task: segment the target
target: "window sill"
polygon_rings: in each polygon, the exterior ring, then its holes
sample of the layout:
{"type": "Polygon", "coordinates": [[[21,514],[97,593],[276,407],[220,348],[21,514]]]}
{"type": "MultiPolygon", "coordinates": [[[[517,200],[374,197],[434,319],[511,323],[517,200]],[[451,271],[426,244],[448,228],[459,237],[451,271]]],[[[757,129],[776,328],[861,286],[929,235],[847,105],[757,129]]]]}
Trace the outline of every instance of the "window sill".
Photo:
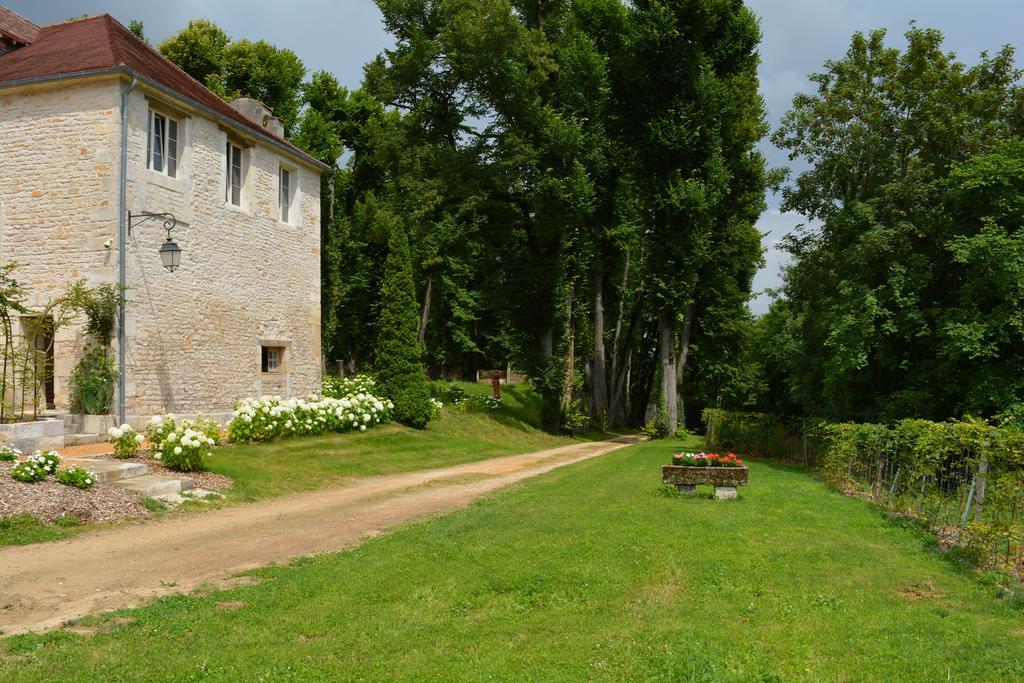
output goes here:
{"type": "Polygon", "coordinates": [[[176,192],[184,192],[186,185],[185,181],[180,175],[173,178],[162,173],[146,168],[147,182],[157,185],[176,192]]]}
{"type": "Polygon", "coordinates": [[[248,207],[243,204],[242,206],[236,205],[229,202],[225,202],[224,205],[228,210],[234,211],[248,216],[252,216],[252,211],[248,207]]]}

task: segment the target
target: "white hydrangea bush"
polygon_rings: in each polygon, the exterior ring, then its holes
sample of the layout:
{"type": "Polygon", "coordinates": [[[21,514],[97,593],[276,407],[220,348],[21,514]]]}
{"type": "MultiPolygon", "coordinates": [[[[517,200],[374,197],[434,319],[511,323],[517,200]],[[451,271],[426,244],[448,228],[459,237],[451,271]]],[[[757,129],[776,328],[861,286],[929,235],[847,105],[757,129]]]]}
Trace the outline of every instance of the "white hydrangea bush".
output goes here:
{"type": "Polygon", "coordinates": [[[326,374],[322,379],[322,396],[332,398],[350,398],[359,394],[374,395],[376,391],[376,382],[370,375],[359,374],[347,377],[338,377],[326,374]]]}
{"type": "Polygon", "coordinates": [[[211,419],[201,418],[180,420],[174,413],[163,415],[153,416],[146,425],[146,438],[154,454],[162,453],[167,442],[169,435],[176,432],[180,434],[185,428],[200,432],[209,439],[213,441],[213,446],[220,445],[222,428],[219,423],[211,419]]]}
{"type": "Polygon", "coordinates": [[[184,472],[205,470],[207,466],[207,460],[212,454],[212,450],[216,443],[215,439],[198,429],[189,421],[184,421],[167,432],[160,451],[154,452],[153,457],[171,469],[184,472]]]}
{"type": "Polygon", "coordinates": [[[131,458],[138,452],[139,448],[145,437],[132,428],[129,424],[123,424],[119,426],[111,427],[108,431],[108,442],[114,445],[114,455],[119,458],[131,458]]]}
{"type": "Polygon", "coordinates": [[[265,441],[280,437],[323,434],[330,432],[363,431],[373,426],[389,420],[394,406],[391,401],[380,399],[369,393],[359,391],[353,394],[340,398],[310,395],[305,399],[294,399],[282,400],[280,396],[266,396],[244,399],[237,404],[231,420],[228,424],[228,439],[234,442],[265,441]]]}

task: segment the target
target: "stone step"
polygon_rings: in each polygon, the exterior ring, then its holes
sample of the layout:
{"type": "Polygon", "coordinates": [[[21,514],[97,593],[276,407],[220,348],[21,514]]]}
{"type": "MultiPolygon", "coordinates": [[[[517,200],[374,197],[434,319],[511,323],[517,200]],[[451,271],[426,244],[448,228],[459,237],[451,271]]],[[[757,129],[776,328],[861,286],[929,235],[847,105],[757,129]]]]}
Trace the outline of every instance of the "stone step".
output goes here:
{"type": "Polygon", "coordinates": [[[85,459],[66,459],[64,463],[66,467],[78,466],[95,473],[99,483],[112,483],[141,477],[149,474],[149,469],[147,465],[135,462],[122,462],[111,460],[85,459]]]}
{"type": "Polygon", "coordinates": [[[106,440],[106,436],[101,434],[75,433],[77,434],[65,434],[64,439],[64,447],[71,447],[81,445],[87,445],[101,443],[106,440]]]}
{"type": "Polygon", "coordinates": [[[195,487],[193,480],[188,478],[171,478],[148,474],[115,482],[112,485],[138,493],[141,497],[153,497],[190,490],[195,487]]]}

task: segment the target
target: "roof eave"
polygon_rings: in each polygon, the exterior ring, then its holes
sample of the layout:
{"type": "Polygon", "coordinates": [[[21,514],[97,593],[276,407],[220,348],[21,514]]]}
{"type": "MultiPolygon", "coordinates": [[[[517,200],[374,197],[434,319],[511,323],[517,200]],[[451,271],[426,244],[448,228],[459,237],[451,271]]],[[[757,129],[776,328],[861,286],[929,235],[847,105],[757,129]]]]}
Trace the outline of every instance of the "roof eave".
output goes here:
{"type": "Polygon", "coordinates": [[[293,160],[301,163],[321,173],[329,171],[331,167],[310,156],[300,154],[255,127],[248,127],[216,110],[123,65],[108,67],[13,80],[0,83],[0,89],[19,87],[108,75],[121,75],[134,79],[152,89],[184,102],[190,107],[223,124],[247,134],[255,136],[265,143],[293,160]]]}

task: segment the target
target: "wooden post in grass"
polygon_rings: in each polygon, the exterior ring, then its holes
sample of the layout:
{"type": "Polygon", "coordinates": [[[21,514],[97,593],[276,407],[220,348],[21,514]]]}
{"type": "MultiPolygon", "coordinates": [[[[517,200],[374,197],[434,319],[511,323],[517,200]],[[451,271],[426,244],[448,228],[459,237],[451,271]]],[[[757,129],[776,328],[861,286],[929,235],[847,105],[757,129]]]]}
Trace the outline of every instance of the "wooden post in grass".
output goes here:
{"type": "Polygon", "coordinates": [[[974,521],[980,521],[982,517],[985,501],[986,480],[987,476],[988,468],[987,454],[982,453],[978,466],[974,511],[974,521]]]}

